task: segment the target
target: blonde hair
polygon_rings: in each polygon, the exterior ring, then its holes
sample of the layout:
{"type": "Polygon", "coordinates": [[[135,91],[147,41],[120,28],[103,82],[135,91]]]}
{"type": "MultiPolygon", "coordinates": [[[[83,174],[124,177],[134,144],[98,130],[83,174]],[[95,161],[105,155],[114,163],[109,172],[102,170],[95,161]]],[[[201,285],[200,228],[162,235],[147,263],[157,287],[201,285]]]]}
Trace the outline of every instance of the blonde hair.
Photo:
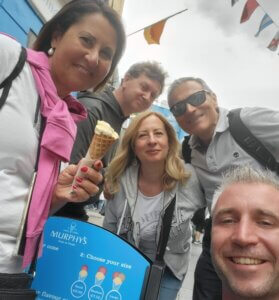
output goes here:
{"type": "Polygon", "coordinates": [[[163,123],[168,136],[169,150],[166,159],[165,168],[165,172],[163,176],[163,186],[164,190],[172,189],[177,181],[184,182],[191,176],[185,169],[184,163],[180,157],[180,145],[176,137],[176,133],[172,125],[159,113],[150,111],[146,111],[139,114],[134,118],[129,126],[126,130],[118,147],[114,158],[109,165],[106,172],[106,181],[109,187],[111,193],[116,193],[119,189],[119,182],[124,171],[136,161],[139,165],[140,162],[135,155],[134,150],[135,141],[137,137],[138,130],[143,120],[153,115],[160,119],[163,123]]]}

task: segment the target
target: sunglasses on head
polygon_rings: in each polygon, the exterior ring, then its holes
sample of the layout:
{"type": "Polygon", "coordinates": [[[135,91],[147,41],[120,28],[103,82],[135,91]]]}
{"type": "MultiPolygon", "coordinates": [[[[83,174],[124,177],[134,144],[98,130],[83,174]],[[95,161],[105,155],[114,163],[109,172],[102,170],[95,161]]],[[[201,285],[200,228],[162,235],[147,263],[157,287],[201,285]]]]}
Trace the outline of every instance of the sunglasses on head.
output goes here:
{"type": "Polygon", "coordinates": [[[209,92],[205,90],[201,90],[191,95],[185,99],[173,105],[170,109],[170,110],[175,117],[176,117],[180,116],[184,114],[187,108],[187,104],[190,104],[195,107],[200,105],[204,103],[206,99],[206,93],[210,93],[209,92]]]}

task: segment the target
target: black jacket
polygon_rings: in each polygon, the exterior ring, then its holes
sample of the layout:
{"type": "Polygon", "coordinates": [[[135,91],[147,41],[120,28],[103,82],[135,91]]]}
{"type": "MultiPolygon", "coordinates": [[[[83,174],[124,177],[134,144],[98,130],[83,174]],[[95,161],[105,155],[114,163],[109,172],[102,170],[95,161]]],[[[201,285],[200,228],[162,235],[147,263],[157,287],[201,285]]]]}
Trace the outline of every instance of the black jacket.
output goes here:
{"type": "MultiPolygon", "coordinates": [[[[78,123],[77,136],[73,148],[71,156],[71,162],[75,164],[79,162],[81,158],[85,156],[92,139],[97,121],[101,120],[105,121],[110,124],[113,129],[119,134],[123,123],[126,119],[123,114],[121,109],[110,88],[106,88],[102,93],[93,93],[87,92],[79,94],[78,100],[87,108],[88,112],[88,118],[85,120],[78,123]]],[[[111,160],[115,152],[116,144],[114,144],[108,151],[103,160],[104,166],[105,168],[111,160]]]]}

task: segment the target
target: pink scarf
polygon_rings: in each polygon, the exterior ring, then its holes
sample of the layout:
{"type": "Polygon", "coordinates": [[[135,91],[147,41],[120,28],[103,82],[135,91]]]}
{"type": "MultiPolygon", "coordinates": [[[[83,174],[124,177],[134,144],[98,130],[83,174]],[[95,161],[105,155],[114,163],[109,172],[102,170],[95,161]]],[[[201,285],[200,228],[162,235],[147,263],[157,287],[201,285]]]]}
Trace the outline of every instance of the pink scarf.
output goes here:
{"type": "MultiPolygon", "coordinates": [[[[58,177],[60,161],[69,161],[72,148],[76,134],[76,127],[75,122],[85,119],[87,116],[86,110],[76,99],[69,95],[64,100],[58,96],[57,91],[50,74],[50,68],[48,58],[45,53],[27,49],[27,60],[31,68],[32,72],[41,101],[40,111],[45,120],[45,128],[41,141],[37,177],[28,214],[26,241],[23,262],[24,269],[31,261],[34,256],[39,238],[43,230],[44,225],[48,217],[53,191],[58,177]]],[[[41,254],[41,243],[39,254],[41,254]]]]}

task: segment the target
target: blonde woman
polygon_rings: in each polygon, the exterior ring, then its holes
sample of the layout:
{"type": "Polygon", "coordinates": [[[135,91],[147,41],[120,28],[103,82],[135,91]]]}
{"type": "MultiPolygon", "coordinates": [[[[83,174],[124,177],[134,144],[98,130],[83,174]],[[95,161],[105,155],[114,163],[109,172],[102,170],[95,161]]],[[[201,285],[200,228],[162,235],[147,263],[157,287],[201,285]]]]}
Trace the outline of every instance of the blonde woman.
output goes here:
{"type": "Polygon", "coordinates": [[[180,288],[188,267],[191,238],[190,220],[195,210],[206,205],[192,165],[185,165],[179,156],[180,147],[174,130],[170,123],[159,113],[149,111],[140,114],[135,118],[127,129],[120,144],[115,157],[109,165],[106,175],[107,184],[114,198],[106,204],[104,227],[112,232],[116,232],[132,243],[151,259],[155,259],[157,244],[160,235],[162,216],[175,195],[176,201],[171,228],[164,258],[166,269],[161,283],[159,300],[170,300],[175,299],[180,288]]]}

